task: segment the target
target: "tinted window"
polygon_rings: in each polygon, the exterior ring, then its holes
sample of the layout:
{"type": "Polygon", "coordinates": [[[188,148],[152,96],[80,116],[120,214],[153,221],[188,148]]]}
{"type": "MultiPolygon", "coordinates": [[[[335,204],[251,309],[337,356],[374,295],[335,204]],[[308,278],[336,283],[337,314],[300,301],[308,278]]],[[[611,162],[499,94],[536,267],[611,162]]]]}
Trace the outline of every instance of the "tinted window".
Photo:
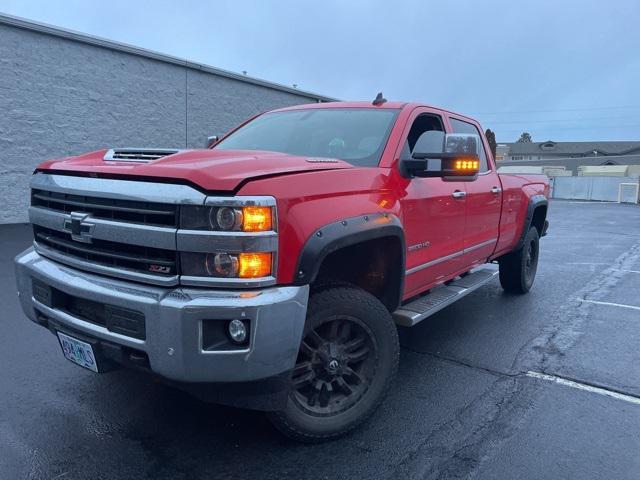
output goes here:
{"type": "Polygon", "coordinates": [[[359,166],[377,166],[398,111],[393,109],[341,108],[328,108],[324,109],[307,109],[268,113],[260,116],[238,130],[213,148],[224,150],[259,150],[274,151],[299,156],[337,158],[359,166]]]}
{"type": "MultiPolygon", "coordinates": [[[[450,117],[451,124],[453,128],[453,133],[470,134],[480,135],[481,142],[483,137],[479,131],[476,126],[470,123],[459,120],[450,117]]],[[[488,165],[487,156],[484,148],[484,144],[481,143],[480,155],[481,166],[480,167],[480,173],[488,170],[488,165]]]]}

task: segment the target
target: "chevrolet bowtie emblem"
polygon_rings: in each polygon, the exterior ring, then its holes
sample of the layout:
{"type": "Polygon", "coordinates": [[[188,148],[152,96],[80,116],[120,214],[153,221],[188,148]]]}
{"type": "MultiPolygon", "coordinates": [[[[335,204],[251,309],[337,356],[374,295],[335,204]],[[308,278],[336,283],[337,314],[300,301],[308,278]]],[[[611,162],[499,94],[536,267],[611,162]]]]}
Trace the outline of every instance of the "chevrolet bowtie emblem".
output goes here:
{"type": "Polygon", "coordinates": [[[70,233],[73,240],[85,243],[92,243],[92,232],[95,225],[87,221],[91,216],[91,214],[79,212],[70,212],[70,218],[64,219],[64,230],[70,233]]]}

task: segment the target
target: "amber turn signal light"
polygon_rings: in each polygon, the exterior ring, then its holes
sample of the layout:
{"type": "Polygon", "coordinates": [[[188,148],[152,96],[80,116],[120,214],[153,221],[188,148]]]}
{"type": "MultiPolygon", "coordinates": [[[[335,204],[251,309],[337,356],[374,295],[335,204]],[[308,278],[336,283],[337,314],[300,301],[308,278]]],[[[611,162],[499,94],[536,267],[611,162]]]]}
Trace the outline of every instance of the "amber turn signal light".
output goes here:
{"type": "Polygon", "coordinates": [[[240,253],[238,258],[239,262],[239,267],[238,276],[241,278],[254,278],[265,277],[271,275],[272,263],[272,253],[240,253]]]}
{"type": "Polygon", "coordinates": [[[474,172],[479,170],[479,161],[475,160],[456,160],[453,168],[457,171],[467,171],[474,172]]]}
{"type": "Polygon", "coordinates": [[[246,232],[258,232],[272,230],[273,225],[272,218],[272,208],[264,206],[249,206],[243,208],[242,230],[246,232]]]}

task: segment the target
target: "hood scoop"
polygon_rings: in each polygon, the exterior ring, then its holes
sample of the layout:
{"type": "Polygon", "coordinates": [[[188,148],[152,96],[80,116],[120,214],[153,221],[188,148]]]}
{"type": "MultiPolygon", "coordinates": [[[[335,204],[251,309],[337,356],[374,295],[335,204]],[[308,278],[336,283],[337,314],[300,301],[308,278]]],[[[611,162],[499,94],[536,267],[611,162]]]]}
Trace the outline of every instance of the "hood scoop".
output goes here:
{"type": "Polygon", "coordinates": [[[161,149],[139,148],[116,148],[107,151],[103,158],[104,161],[135,162],[142,163],[148,163],[163,157],[175,154],[185,150],[173,149],[161,149]]]}

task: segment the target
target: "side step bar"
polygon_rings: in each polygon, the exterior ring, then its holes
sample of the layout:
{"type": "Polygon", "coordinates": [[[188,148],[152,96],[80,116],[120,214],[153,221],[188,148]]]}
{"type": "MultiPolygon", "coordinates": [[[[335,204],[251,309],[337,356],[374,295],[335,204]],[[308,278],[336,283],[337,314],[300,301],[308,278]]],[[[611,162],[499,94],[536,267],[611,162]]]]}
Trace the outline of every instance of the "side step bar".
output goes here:
{"type": "Polygon", "coordinates": [[[489,282],[499,273],[497,269],[489,268],[480,268],[463,277],[458,278],[445,285],[443,285],[433,288],[429,293],[399,307],[392,315],[397,325],[409,327],[413,326],[451,304],[476,290],[489,282]]]}

